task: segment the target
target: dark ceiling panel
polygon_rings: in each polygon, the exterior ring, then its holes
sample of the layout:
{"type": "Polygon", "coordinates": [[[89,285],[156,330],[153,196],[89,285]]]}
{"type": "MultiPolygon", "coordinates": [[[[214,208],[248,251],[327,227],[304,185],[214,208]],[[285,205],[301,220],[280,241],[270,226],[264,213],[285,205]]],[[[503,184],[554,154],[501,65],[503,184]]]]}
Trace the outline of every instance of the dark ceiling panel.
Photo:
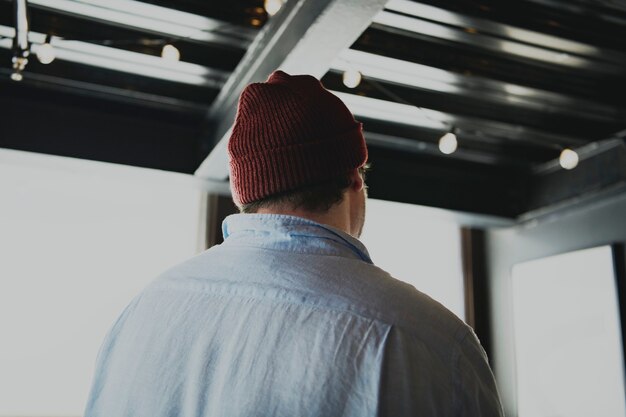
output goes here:
{"type": "Polygon", "coordinates": [[[525,177],[513,171],[485,165],[449,159],[436,158],[405,152],[401,153],[373,146],[369,146],[369,157],[372,167],[367,179],[370,197],[374,198],[429,206],[440,207],[467,212],[493,215],[512,218],[523,212],[527,193],[525,177]]]}
{"type": "Polygon", "coordinates": [[[192,173],[199,162],[199,146],[201,115],[194,116],[146,108],[139,106],[75,95],[2,80],[0,84],[0,106],[3,110],[3,117],[0,126],[0,147],[123,164],[188,173],[192,173]]]}
{"type": "Polygon", "coordinates": [[[149,3],[173,9],[187,12],[217,19],[244,26],[260,27],[265,23],[268,17],[263,7],[265,2],[262,0],[239,0],[217,1],[195,0],[148,0],[144,3],[149,3]]]}

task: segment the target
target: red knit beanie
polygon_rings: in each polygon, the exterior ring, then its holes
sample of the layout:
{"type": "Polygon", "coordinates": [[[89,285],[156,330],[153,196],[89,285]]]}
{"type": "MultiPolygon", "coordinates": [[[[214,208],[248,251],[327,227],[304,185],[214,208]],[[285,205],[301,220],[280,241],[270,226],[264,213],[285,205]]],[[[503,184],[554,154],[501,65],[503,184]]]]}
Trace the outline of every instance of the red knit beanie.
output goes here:
{"type": "Polygon", "coordinates": [[[308,75],[291,76],[281,71],[274,71],[265,83],[254,83],[247,86],[240,96],[237,114],[228,146],[230,161],[230,176],[233,198],[237,204],[246,204],[269,196],[325,181],[364,165],[367,160],[367,151],[361,124],[355,121],[354,117],[340,99],[325,89],[317,79],[308,75]]]}

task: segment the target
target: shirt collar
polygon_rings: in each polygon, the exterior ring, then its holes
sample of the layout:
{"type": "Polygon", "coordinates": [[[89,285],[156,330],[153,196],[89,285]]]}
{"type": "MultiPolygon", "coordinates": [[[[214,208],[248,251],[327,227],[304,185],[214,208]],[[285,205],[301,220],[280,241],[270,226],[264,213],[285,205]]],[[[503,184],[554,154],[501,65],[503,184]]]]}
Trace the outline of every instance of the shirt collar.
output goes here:
{"type": "Polygon", "coordinates": [[[222,228],[225,245],[252,246],[303,253],[313,253],[352,257],[371,263],[372,261],[366,248],[359,240],[336,228],[299,217],[279,214],[235,214],[229,216],[223,221],[222,228]]]}

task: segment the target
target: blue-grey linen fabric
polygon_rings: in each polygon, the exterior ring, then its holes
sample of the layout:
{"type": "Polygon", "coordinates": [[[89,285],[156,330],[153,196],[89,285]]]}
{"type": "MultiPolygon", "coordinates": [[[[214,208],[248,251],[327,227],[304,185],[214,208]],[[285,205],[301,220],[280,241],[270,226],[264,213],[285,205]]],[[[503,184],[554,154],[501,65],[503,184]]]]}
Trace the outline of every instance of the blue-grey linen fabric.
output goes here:
{"type": "Polygon", "coordinates": [[[240,214],[227,217],[223,226],[225,241],[164,273],[134,299],[110,330],[99,352],[93,384],[85,412],[86,417],[241,416],[502,416],[497,390],[484,352],[470,328],[437,302],[375,266],[361,242],[336,229],[301,218],[281,215],[240,214]]]}

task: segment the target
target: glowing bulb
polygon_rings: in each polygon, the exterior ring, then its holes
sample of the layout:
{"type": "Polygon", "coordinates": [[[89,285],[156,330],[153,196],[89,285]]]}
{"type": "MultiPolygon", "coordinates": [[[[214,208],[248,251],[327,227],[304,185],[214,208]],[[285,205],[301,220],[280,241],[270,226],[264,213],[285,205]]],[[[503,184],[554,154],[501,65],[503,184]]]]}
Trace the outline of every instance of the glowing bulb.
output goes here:
{"type": "Polygon", "coordinates": [[[573,169],[578,165],[579,159],[578,154],[574,151],[566,148],[562,151],[560,155],[559,160],[561,167],[567,170],[573,169]]]}
{"type": "Polygon", "coordinates": [[[37,52],[37,56],[39,60],[42,64],[49,64],[54,60],[56,56],[54,48],[50,43],[44,43],[38,47],[37,52]]]}
{"type": "Polygon", "coordinates": [[[362,80],[362,76],[360,72],[356,70],[351,69],[344,71],[342,78],[343,83],[346,87],[350,88],[354,88],[358,86],[362,80]]]}
{"type": "Polygon", "coordinates": [[[11,80],[20,82],[23,78],[22,74],[18,72],[13,72],[10,76],[11,80]]]}
{"type": "Polygon", "coordinates": [[[172,45],[171,44],[167,44],[163,46],[161,54],[162,58],[168,60],[172,61],[176,61],[180,60],[180,53],[178,49],[172,45]]]}
{"type": "Polygon", "coordinates": [[[273,16],[280,10],[283,5],[284,1],[282,0],[265,0],[264,5],[265,10],[269,16],[273,16]]]}
{"type": "Polygon", "coordinates": [[[451,154],[457,150],[458,144],[456,135],[452,132],[448,132],[440,138],[439,143],[439,148],[441,152],[447,155],[451,154]]]}

